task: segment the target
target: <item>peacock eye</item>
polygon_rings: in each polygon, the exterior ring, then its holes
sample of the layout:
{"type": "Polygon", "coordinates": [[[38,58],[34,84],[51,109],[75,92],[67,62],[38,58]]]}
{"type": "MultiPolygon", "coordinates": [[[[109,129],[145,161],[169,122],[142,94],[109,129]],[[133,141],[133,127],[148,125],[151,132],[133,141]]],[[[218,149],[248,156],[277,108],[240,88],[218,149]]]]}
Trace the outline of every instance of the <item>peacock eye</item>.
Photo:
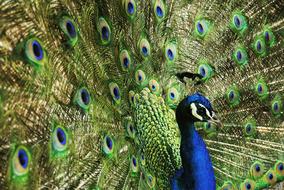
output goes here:
{"type": "Polygon", "coordinates": [[[124,4],[124,8],[127,16],[130,20],[133,20],[135,18],[137,10],[137,5],[136,0],[125,0],[124,4]]]}
{"type": "Polygon", "coordinates": [[[139,42],[140,55],[145,59],[147,59],[151,54],[151,48],[149,43],[147,39],[142,37],[139,42]]]}
{"type": "Polygon", "coordinates": [[[266,82],[262,79],[260,79],[257,83],[255,87],[255,91],[260,99],[263,100],[267,98],[269,93],[268,90],[268,88],[266,82]]]}
{"type": "Polygon", "coordinates": [[[176,61],[177,53],[177,47],[176,43],[172,42],[168,42],[170,43],[166,43],[165,48],[165,57],[168,63],[170,64],[174,63],[175,59],[176,61]]]}
{"type": "Polygon", "coordinates": [[[237,33],[241,34],[245,32],[248,27],[247,25],[248,25],[245,17],[242,13],[237,11],[237,12],[234,13],[232,17],[231,23],[230,25],[231,29],[237,33]]]}
{"type": "Polygon", "coordinates": [[[284,175],[284,163],[281,161],[277,161],[275,165],[275,170],[278,175],[283,177],[284,175]]]}
{"type": "Polygon", "coordinates": [[[255,121],[249,121],[245,124],[244,128],[244,132],[246,136],[250,136],[250,137],[254,135],[256,132],[256,126],[254,122],[255,121]]]}
{"type": "Polygon", "coordinates": [[[137,160],[135,156],[132,156],[130,160],[130,165],[132,173],[135,174],[138,172],[138,165],[137,160]]]}
{"type": "Polygon", "coordinates": [[[206,81],[206,80],[210,79],[213,75],[213,70],[211,66],[209,64],[205,63],[200,63],[199,67],[198,68],[198,74],[199,74],[202,76],[202,80],[206,81]]]}
{"type": "Polygon", "coordinates": [[[113,153],[114,147],[114,143],[112,138],[108,135],[106,135],[103,140],[102,148],[103,152],[106,156],[111,157],[113,153]]]}
{"type": "Polygon", "coordinates": [[[136,134],[135,128],[133,122],[129,121],[127,121],[126,125],[127,135],[133,139],[135,138],[135,134],[136,134]]]}
{"type": "Polygon", "coordinates": [[[146,181],[148,185],[151,189],[154,188],[156,182],[156,178],[152,176],[152,175],[148,173],[146,176],[146,181]]]}
{"type": "Polygon", "coordinates": [[[106,45],[110,43],[111,41],[111,36],[112,34],[110,26],[106,20],[105,18],[101,17],[100,17],[98,21],[97,28],[97,30],[100,35],[100,37],[102,45],[106,45]]]}
{"type": "Polygon", "coordinates": [[[141,154],[140,157],[140,162],[142,166],[145,166],[146,163],[144,155],[145,154],[141,154]]]}
{"type": "Polygon", "coordinates": [[[129,69],[131,65],[131,58],[128,51],[126,50],[122,50],[120,53],[120,62],[123,70],[125,71],[129,69]]]}
{"type": "Polygon", "coordinates": [[[129,90],[129,96],[128,94],[129,99],[129,103],[132,105],[135,105],[135,92],[131,90],[130,92],[129,90]]]}
{"type": "Polygon", "coordinates": [[[275,184],[277,180],[276,177],[276,173],[272,170],[268,170],[270,171],[266,172],[265,179],[266,182],[271,185],[275,184]]]}
{"type": "Polygon", "coordinates": [[[180,97],[180,93],[177,89],[176,87],[172,87],[168,89],[167,88],[166,94],[166,98],[165,98],[167,105],[173,109],[176,108],[177,105],[179,101],[180,97]]]}
{"type": "Polygon", "coordinates": [[[74,21],[70,18],[66,16],[63,16],[60,21],[59,25],[64,34],[67,39],[67,44],[71,46],[72,47],[77,43],[78,39],[78,29],[74,21]]]}
{"type": "Polygon", "coordinates": [[[26,58],[28,62],[34,66],[38,67],[43,66],[47,58],[42,44],[39,39],[35,38],[30,38],[25,42],[24,49],[25,58],[26,58]]]}
{"type": "Polygon", "coordinates": [[[254,190],[255,188],[255,182],[249,179],[246,179],[245,182],[243,182],[240,186],[240,190],[254,190]]]}
{"type": "Polygon", "coordinates": [[[23,146],[19,146],[14,153],[13,158],[13,171],[16,176],[21,176],[27,174],[29,170],[30,163],[31,157],[30,153],[27,148],[23,146]]]}
{"type": "Polygon", "coordinates": [[[109,87],[110,93],[112,97],[115,102],[115,103],[119,104],[121,99],[120,90],[117,84],[113,82],[112,81],[109,85],[109,87]]]}
{"type": "Polygon", "coordinates": [[[157,21],[159,22],[163,20],[165,18],[166,14],[166,6],[163,1],[164,0],[156,0],[154,6],[154,13],[157,21]]]}
{"type": "Polygon", "coordinates": [[[250,173],[251,175],[254,179],[258,179],[263,176],[264,170],[264,166],[261,162],[257,161],[254,163],[253,164],[250,169],[250,173]]]}
{"type": "Polygon", "coordinates": [[[239,47],[235,49],[233,55],[233,59],[238,65],[243,66],[247,64],[248,62],[247,52],[245,48],[241,47],[239,47]]]}
{"type": "Polygon", "coordinates": [[[282,101],[280,96],[278,95],[272,100],[271,104],[271,108],[272,112],[275,116],[279,116],[281,114],[282,108],[282,101]]]}
{"type": "Polygon", "coordinates": [[[233,86],[231,87],[227,90],[227,99],[228,101],[231,106],[235,106],[239,104],[240,102],[240,94],[237,88],[233,86]]]}
{"type": "Polygon", "coordinates": [[[141,70],[137,70],[135,73],[135,80],[137,84],[142,85],[143,85],[146,79],[146,77],[145,73],[141,70]]]}
{"type": "Polygon", "coordinates": [[[68,142],[68,136],[66,131],[63,127],[59,126],[58,126],[53,130],[52,137],[52,141],[53,149],[60,152],[66,150],[68,142]]]}
{"type": "Polygon", "coordinates": [[[228,181],[224,183],[220,190],[235,190],[235,188],[234,183],[233,185],[231,181],[228,181]]]}
{"type": "Polygon", "coordinates": [[[264,31],[263,33],[263,37],[266,45],[270,46],[268,47],[273,47],[276,43],[275,37],[271,29],[267,27],[264,31]]]}
{"type": "Polygon", "coordinates": [[[83,87],[81,88],[77,91],[75,96],[74,98],[74,102],[81,108],[85,111],[87,111],[89,108],[91,101],[90,93],[89,92],[87,88],[83,87]]]}
{"type": "Polygon", "coordinates": [[[195,31],[196,35],[200,38],[204,38],[208,32],[209,30],[210,24],[208,20],[204,19],[199,19],[201,20],[197,20],[195,23],[195,31]]]}
{"type": "Polygon", "coordinates": [[[253,47],[254,51],[256,54],[257,55],[262,57],[266,55],[266,51],[265,42],[263,38],[257,37],[254,43],[253,47]]]}
{"type": "Polygon", "coordinates": [[[154,79],[153,79],[149,81],[149,89],[150,89],[152,93],[157,94],[159,93],[160,89],[159,83],[154,79]]]}

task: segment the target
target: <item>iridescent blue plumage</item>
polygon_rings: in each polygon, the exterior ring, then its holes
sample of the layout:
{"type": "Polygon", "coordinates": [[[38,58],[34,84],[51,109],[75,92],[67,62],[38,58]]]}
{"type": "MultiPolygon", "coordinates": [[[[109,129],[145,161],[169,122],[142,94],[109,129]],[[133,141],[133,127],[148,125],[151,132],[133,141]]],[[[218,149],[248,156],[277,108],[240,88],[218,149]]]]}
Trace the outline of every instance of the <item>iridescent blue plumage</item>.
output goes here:
{"type": "MultiPolygon", "coordinates": [[[[174,177],[171,182],[171,188],[174,190],[179,190],[183,189],[190,190],[216,190],[216,185],[215,178],[211,160],[207,149],[205,144],[203,140],[195,129],[194,124],[195,121],[198,121],[194,114],[193,114],[195,106],[196,109],[196,105],[202,105],[200,109],[207,109],[212,116],[213,111],[210,102],[203,96],[198,93],[193,95],[186,98],[179,104],[176,112],[176,116],[179,127],[181,134],[181,144],[180,151],[182,162],[183,169],[177,171],[174,177]],[[195,104],[193,106],[190,104],[195,104]]],[[[202,112],[197,111],[203,118],[207,117],[204,115],[208,113],[201,111],[202,112]]]]}

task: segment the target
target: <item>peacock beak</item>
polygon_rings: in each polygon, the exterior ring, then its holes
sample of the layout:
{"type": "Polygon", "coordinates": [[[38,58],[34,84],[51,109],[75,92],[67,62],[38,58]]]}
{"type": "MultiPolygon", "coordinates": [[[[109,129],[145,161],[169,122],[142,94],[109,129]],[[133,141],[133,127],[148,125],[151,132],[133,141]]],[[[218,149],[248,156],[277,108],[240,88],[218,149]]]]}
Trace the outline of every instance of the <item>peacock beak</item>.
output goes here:
{"type": "Polygon", "coordinates": [[[223,125],[221,121],[219,120],[217,115],[213,112],[212,113],[211,117],[209,114],[209,118],[208,122],[212,123],[219,127],[223,127],[223,125]]]}

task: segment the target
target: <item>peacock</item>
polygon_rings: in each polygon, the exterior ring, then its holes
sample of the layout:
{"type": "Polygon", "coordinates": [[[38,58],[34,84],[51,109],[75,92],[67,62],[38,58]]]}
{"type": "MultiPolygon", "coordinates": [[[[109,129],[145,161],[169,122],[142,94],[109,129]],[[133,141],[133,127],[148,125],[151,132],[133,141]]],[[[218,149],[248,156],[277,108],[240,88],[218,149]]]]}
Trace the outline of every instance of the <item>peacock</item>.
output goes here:
{"type": "Polygon", "coordinates": [[[200,190],[240,190],[283,189],[284,173],[284,42],[284,0],[95,0],[0,0],[0,189],[24,190],[41,189],[147,190],[151,189],[200,190]]]}

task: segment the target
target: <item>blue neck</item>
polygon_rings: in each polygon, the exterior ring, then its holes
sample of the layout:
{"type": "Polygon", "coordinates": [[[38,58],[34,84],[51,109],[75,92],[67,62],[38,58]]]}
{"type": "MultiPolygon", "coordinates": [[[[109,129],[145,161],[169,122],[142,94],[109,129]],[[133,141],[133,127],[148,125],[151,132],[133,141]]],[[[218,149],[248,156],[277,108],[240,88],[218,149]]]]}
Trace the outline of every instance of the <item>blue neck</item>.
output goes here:
{"type": "Polygon", "coordinates": [[[178,124],[181,131],[181,147],[180,151],[184,173],[183,172],[182,181],[183,187],[188,190],[215,190],[216,188],[214,173],[211,160],[205,144],[203,140],[199,135],[195,129],[193,122],[189,122],[185,123],[183,122],[178,124]]]}

